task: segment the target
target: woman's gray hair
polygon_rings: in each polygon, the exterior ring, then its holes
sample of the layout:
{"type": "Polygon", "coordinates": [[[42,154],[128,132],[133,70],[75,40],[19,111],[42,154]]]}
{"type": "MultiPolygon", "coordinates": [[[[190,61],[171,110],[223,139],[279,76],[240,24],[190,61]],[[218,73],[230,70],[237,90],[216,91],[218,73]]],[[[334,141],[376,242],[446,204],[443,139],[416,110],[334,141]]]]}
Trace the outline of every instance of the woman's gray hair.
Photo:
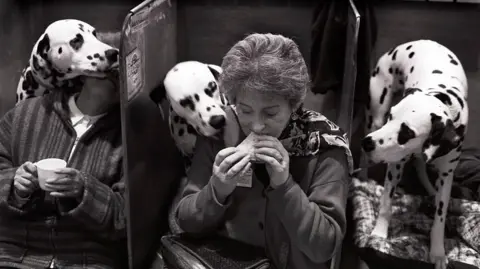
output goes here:
{"type": "Polygon", "coordinates": [[[223,70],[219,80],[220,88],[230,102],[236,103],[236,97],[239,91],[250,90],[283,96],[290,104],[293,109],[298,108],[303,102],[305,98],[307,89],[310,84],[310,80],[307,67],[297,45],[292,39],[283,36],[268,33],[264,34],[255,33],[236,43],[225,55],[221,66],[223,70]]]}

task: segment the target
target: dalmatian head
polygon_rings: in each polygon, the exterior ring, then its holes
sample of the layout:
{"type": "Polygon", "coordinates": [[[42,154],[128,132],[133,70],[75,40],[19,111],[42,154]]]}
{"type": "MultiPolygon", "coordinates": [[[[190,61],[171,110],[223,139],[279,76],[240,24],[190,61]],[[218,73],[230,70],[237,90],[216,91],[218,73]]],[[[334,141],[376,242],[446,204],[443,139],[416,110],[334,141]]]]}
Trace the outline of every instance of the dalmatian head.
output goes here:
{"type": "Polygon", "coordinates": [[[73,19],[58,20],[49,25],[34,46],[29,62],[33,75],[42,84],[51,87],[62,85],[61,82],[75,78],[82,75],[98,77],[105,77],[107,73],[111,70],[117,69],[119,65],[119,50],[97,39],[97,34],[94,27],[85,22],[73,19]]]}
{"type": "Polygon", "coordinates": [[[163,84],[153,90],[150,94],[151,99],[158,104],[166,97],[167,97],[174,112],[186,120],[188,124],[192,125],[199,134],[209,137],[213,137],[222,132],[226,122],[226,114],[223,107],[228,103],[218,89],[218,78],[222,71],[220,67],[215,65],[202,63],[197,61],[187,61],[176,64],[166,75],[164,79],[163,84]]]}
{"type": "Polygon", "coordinates": [[[455,128],[450,116],[450,112],[443,102],[435,97],[424,93],[419,89],[413,88],[405,90],[405,97],[396,105],[392,107],[390,111],[386,116],[386,122],[384,126],[377,130],[367,135],[362,141],[362,148],[372,163],[393,163],[405,160],[413,154],[422,154],[426,162],[446,154],[457,147],[463,138],[463,127],[455,128]]]}

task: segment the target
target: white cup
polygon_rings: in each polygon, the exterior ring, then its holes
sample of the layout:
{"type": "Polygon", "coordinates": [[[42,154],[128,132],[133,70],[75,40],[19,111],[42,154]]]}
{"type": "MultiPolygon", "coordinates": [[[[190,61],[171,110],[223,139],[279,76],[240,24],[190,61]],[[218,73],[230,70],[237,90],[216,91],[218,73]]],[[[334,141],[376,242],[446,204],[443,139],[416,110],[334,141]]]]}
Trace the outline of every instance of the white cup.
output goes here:
{"type": "Polygon", "coordinates": [[[56,158],[47,158],[49,159],[44,159],[39,161],[35,163],[36,168],[37,166],[37,171],[40,188],[44,190],[49,191],[45,186],[45,181],[48,179],[55,179],[60,177],[60,175],[55,172],[58,169],[65,168],[67,163],[64,160],[56,158]]]}

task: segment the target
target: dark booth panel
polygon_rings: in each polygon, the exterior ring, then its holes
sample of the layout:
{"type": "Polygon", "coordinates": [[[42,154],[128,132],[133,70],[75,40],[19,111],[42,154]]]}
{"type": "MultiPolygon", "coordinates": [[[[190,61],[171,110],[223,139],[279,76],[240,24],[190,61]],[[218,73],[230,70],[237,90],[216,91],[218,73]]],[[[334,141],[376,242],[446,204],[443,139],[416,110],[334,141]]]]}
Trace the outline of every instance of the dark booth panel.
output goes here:
{"type": "Polygon", "coordinates": [[[153,88],[163,82],[163,78],[166,73],[176,62],[176,1],[146,1],[133,9],[125,20],[122,43],[122,108],[123,137],[126,151],[125,170],[128,187],[128,211],[130,268],[148,268],[159,245],[159,239],[168,229],[168,210],[183,170],[182,160],[169,133],[167,117],[163,118],[158,106],[150,100],[149,93],[153,88]]]}

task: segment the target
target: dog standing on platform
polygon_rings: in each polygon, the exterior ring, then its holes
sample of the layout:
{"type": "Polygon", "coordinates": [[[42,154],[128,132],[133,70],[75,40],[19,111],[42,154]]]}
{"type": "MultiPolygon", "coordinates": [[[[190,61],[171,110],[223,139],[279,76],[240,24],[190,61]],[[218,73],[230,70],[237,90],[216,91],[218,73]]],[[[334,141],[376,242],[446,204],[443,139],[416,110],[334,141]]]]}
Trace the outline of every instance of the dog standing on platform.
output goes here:
{"type": "Polygon", "coordinates": [[[418,40],[399,45],[381,56],[372,74],[370,81],[370,101],[366,110],[367,135],[362,141],[362,147],[371,163],[387,163],[387,171],[377,219],[372,235],[387,238],[389,222],[392,214],[391,201],[397,185],[401,179],[404,166],[408,160],[413,159],[419,178],[430,194],[435,196],[435,215],[430,235],[430,261],[435,264],[435,269],[446,269],[447,261],[444,244],[445,222],[452,184],[454,171],[457,165],[468,122],[467,92],[468,90],[467,79],[461,63],[452,51],[437,42],[426,40],[418,40]],[[403,98],[393,107],[392,100],[394,94],[403,92],[403,98]],[[430,181],[435,181],[435,186],[431,185],[430,181]]]}

